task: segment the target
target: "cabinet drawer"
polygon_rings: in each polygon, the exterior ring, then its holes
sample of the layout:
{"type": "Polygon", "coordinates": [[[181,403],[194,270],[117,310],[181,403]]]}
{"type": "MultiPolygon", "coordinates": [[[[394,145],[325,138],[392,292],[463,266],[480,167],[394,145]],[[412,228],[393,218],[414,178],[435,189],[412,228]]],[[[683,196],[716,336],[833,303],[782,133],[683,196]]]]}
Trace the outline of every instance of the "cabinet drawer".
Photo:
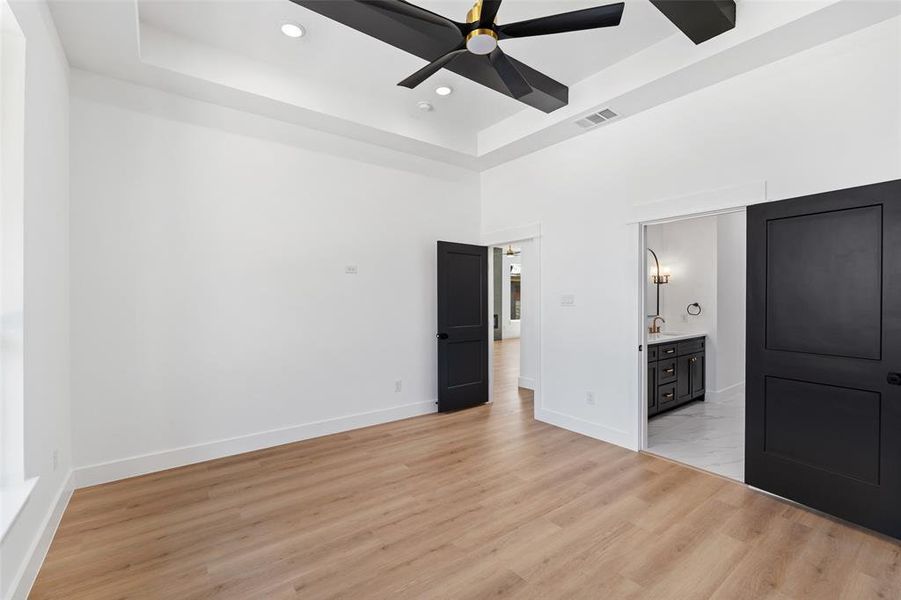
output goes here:
{"type": "Polygon", "coordinates": [[[658,357],[658,346],[648,346],[648,362],[653,362],[657,361],[658,357]]]}
{"type": "Polygon", "coordinates": [[[659,411],[672,405],[676,402],[676,385],[673,383],[669,384],[661,385],[658,387],[657,398],[657,407],[659,411]]]}
{"type": "Polygon", "coordinates": [[[677,344],[666,344],[657,346],[658,350],[658,359],[673,358],[677,356],[677,344]]]}
{"type": "Polygon", "coordinates": [[[677,376],[676,363],[676,359],[661,359],[657,364],[657,381],[658,385],[671,382],[675,380],[677,376]]]}
{"type": "Polygon", "coordinates": [[[697,338],[679,342],[677,350],[678,356],[704,351],[704,346],[705,338],[697,338]]]}

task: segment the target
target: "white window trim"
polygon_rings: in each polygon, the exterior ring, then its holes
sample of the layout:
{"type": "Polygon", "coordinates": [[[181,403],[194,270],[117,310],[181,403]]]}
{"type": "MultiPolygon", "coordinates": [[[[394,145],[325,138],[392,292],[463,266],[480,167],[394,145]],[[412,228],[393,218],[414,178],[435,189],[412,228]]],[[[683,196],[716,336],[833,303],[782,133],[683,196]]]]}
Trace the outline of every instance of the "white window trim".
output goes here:
{"type": "Polygon", "coordinates": [[[13,525],[26,504],[38,481],[39,477],[34,477],[17,484],[11,484],[0,488],[0,543],[4,540],[6,535],[13,525]]]}

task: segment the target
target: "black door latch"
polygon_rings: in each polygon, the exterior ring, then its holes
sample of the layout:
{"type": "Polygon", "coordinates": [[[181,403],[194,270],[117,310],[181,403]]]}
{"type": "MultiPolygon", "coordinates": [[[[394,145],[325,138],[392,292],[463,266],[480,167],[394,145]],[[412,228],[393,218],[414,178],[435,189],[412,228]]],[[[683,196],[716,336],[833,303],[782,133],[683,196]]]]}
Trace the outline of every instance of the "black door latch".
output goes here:
{"type": "Polygon", "coordinates": [[[891,385],[896,385],[901,386],[901,373],[892,372],[887,375],[887,383],[891,385]]]}

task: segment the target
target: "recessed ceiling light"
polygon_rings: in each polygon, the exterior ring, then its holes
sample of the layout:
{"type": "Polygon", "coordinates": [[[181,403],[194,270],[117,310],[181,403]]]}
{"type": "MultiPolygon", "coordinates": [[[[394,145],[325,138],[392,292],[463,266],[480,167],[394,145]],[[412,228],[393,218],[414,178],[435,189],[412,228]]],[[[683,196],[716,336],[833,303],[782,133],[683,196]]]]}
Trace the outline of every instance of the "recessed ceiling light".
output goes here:
{"type": "Polygon", "coordinates": [[[429,102],[425,101],[421,101],[417,103],[417,107],[422,111],[425,112],[429,112],[433,110],[433,105],[429,102]]]}
{"type": "Polygon", "coordinates": [[[447,96],[451,94],[454,90],[449,86],[438,86],[435,91],[437,95],[442,96],[447,96]]]}
{"type": "Polygon", "coordinates": [[[291,23],[285,23],[281,25],[281,32],[286,36],[293,38],[298,38],[302,37],[306,33],[303,27],[297,24],[291,23]]]}

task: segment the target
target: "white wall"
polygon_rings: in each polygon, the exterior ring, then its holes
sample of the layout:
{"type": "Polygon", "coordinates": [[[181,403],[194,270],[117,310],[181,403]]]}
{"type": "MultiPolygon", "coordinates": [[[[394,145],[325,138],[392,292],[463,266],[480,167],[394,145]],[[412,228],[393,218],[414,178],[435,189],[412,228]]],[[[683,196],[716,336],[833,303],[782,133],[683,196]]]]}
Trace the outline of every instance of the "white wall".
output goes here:
{"type": "Polygon", "coordinates": [[[68,163],[69,157],[68,66],[47,7],[44,3],[29,0],[9,2],[26,38],[26,66],[24,152],[24,337],[24,474],[26,478],[39,477],[28,501],[0,546],[0,597],[24,597],[46,549],[60,510],[69,496],[67,487],[70,464],[69,321],[68,222],[68,163]]]}
{"type": "MultiPolygon", "coordinates": [[[[522,265],[522,255],[508,256],[504,253],[502,263],[502,335],[503,339],[519,338],[521,334],[521,319],[511,320],[511,291],[510,287],[511,277],[511,266],[515,264],[522,265]]],[[[522,302],[522,290],[520,290],[520,297],[522,302]]]]}
{"type": "Polygon", "coordinates": [[[75,71],[73,75],[72,122],[72,326],[75,464],[79,467],[79,485],[436,410],[435,240],[477,243],[479,236],[478,178],[469,172],[417,162],[385,150],[365,148],[282,123],[75,71]],[[340,157],[341,144],[365,161],[340,157]],[[345,275],[346,265],[358,265],[357,275],[345,275]],[[329,147],[329,154],[308,149],[329,147]]]}
{"type": "Polygon", "coordinates": [[[636,449],[638,443],[638,373],[640,260],[638,225],[631,222],[639,204],[766,180],[767,199],[773,200],[899,178],[901,174],[901,20],[894,19],[607,126],[482,173],[482,228],[487,232],[541,222],[541,376],[542,404],[537,414],[544,420],[636,449]],[[561,295],[575,295],[575,306],[561,306],[561,295]],[[595,391],[596,404],[588,403],[585,391],[595,391]]]}
{"type": "Polygon", "coordinates": [[[727,394],[742,390],[745,379],[746,274],[746,216],[744,212],[734,212],[716,216],[717,265],[716,312],[717,349],[716,354],[717,364],[712,387],[717,394],[727,394]]]}
{"type": "Polygon", "coordinates": [[[648,245],[656,251],[662,268],[670,272],[670,283],[661,286],[661,315],[666,321],[662,330],[672,332],[712,332],[716,328],[717,270],[717,217],[712,216],[671,222],[648,227],[648,245]],[[689,315],[686,309],[693,301],[701,304],[702,312],[697,316],[689,315]]]}

